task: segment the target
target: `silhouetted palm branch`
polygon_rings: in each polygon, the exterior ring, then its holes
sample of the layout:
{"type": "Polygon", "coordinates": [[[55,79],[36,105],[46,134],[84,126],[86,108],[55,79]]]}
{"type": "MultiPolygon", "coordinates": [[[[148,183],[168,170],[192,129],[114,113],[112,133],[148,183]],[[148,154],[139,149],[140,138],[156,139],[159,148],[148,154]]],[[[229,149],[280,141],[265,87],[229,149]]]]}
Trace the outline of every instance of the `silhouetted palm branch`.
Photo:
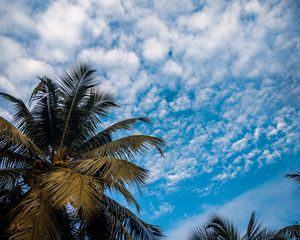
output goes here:
{"type": "Polygon", "coordinates": [[[290,179],[293,179],[299,183],[300,183],[300,172],[298,172],[294,173],[286,174],[286,177],[290,179]]]}

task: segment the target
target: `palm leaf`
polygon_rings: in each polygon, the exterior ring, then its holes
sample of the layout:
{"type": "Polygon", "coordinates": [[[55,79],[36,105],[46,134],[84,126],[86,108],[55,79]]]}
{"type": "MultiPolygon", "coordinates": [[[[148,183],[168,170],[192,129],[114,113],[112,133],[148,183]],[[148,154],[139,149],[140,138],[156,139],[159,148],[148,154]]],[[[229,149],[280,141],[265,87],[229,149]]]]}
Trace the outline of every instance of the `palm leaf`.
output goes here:
{"type": "Polygon", "coordinates": [[[32,166],[36,158],[37,157],[32,156],[28,150],[22,146],[3,146],[0,150],[0,166],[3,168],[16,168],[27,167],[32,166]]]}
{"type": "Polygon", "coordinates": [[[137,122],[138,121],[142,121],[150,124],[150,120],[147,118],[139,117],[137,118],[133,118],[124,120],[116,123],[108,127],[96,135],[94,136],[86,142],[80,147],[81,152],[85,152],[92,149],[99,147],[112,141],[111,133],[124,129],[125,130],[129,130],[131,129],[131,125],[137,122]]]}
{"type": "Polygon", "coordinates": [[[16,187],[21,178],[23,173],[27,170],[27,171],[31,171],[30,170],[18,169],[1,169],[0,167],[0,187],[7,190],[10,190],[16,187]]]}
{"type": "Polygon", "coordinates": [[[155,137],[144,135],[132,135],[127,137],[121,138],[117,140],[112,141],[104,145],[83,153],[81,155],[82,158],[92,158],[96,157],[109,156],[121,158],[133,158],[135,153],[140,153],[144,151],[149,149],[150,146],[154,146],[160,153],[162,156],[164,150],[165,142],[161,139],[155,137]]]}
{"type": "Polygon", "coordinates": [[[51,145],[51,154],[53,159],[54,149],[57,144],[57,135],[61,132],[62,120],[61,112],[59,108],[60,95],[61,95],[58,87],[56,83],[47,77],[42,77],[44,78],[39,78],[40,82],[33,92],[30,99],[30,104],[35,103],[32,113],[35,120],[35,135],[43,149],[43,150],[48,151],[51,145]]]}
{"type": "Polygon", "coordinates": [[[216,239],[225,240],[238,240],[239,238],[239,234],[237,230],[233,224],[229,221],[226,219],[219,216],[213,216],[207,226],[207,228],[212,230],[215,237],[219,237],[216,239]]]}
{"type": "Polygon", "coordinates": [[[275,235],[275,239],[281,240],[292,239],[300,239],[300,225],[292,225],[283,228],[279,230],[277,234],[275,235]]]}
{"type": "Polygon", "coordinates": [[[11,95],[6,93],[0,92],[0,97],[2,97],[14,105],[14,108],[15,112],[13,116],[13,117],[16,122],[18,130],[19,129],[25,133],[30,135],[30,134],[34,127],[34,120],[31,113],[24,102],[20,99],[16,98],[15,97],[11,95]]]}
{"type": "Polygon", "coordinates": [[[6,189],[1,182],[0,189],[0,239],[6,240],[9,239],[8,234],[8,228],[10,223],[10,219],[8,217],[8,213],[17,206],[17,205],[22,197],[22,192],[20,188],[16,188],[6,189]]]}
{"type": "Polygon", "coordinates": [[[102,216],[109,222],[111,226],[114,226],[111,232],[115,235],[113,239],[129,239],[128,235],[135,240],[155,240],[164,238],[164,236],[159,228],[153,225],[148,224],[144,222],[129,210],[121,205],[115,201],[105,196],[105,205],[106,207],[102,209],[102,216]]]}
{"type": "Polygon", "coordinates": [[[140,187],[144,184],[148,176],[148,171],[128,161],[119,159],[117,158],[104,157],[96,159],[88,159],[75,162],[69,164],[69,167],[76,172],[86,175],[90,176],[94,176],[97,172],[101,171],[100,176],[101,179],[110,179],[114,181],[129,183],[133,183],[140,187]]]}
{"type": "Polygon", "coordinates": [[[294,173],[286,174],[286,178],[293,179],[299,183],[300,183],[300,172],[298,172],[294,173]]]}
{"type": "Polygon", "coordinates": [[[104,182],[102,179],[102,182],[104,186],[105,189],[109,189],[111,191],[117,191],[117,192],[122,194],[123,198],[124,197],[128,204],[130,204],[134,205],[137,211],[140,212],[141,209],[138,203],[131,193],[128,191],[124,185],[124,184],[117,182],[113,181],[109,181],[105,180],[104,182]]]}
{"type": "Polygon", "coordinates": [[[188,240],[215,240],[216,238],[213,234],[211,230],[205,227],[196,227],[189,233],[188,240]]]}
{"type": "Polygon", "coordinates": [[[10,180],[15,180],[24,174],[28,173],[32,171],[31,169],[26,169],[22,168],[16,169],[17,168],[9,169],[8,168],[2,169],[0,167],[0,182],[10,180]]]}
{"type": "Polygon", "coordinates": [[[64,126],[58,150],[58,155],[62,154],[63,145],[65,142],[65,137],[69,134],[70,130],[70,123],[72,122],[72,118],[74,110],[87,95],[88,94],[88,90],[96,86],[94,72],[96,71],[92,69],[87,65],[82,65],[84,64],[75,66],[71,69],[67,69],[63,75],[59,79],[60,88],[62,92],[64,100],[64,105],[65,119],[64,126]]]}
{"type": "Polygon", "coordinates": [[[242,240],[264,240],[271,239],[273,236],[274,238],[274,232],[271,231],[266,228],[263,228],[261,223],[258,223],[258,222],[255,216],[255,212],[254,211],[251,215],[247,228],[246,234],[243,236],[242,240]]]}
{"type": "Polygon", "coordinates": [[[60,209],[64,208],[67,204],[71,204],[75,210],[79,213],[81,212],[85,220],[89,221],[96,212],[98,211],[102,204],[101,200],[103,196],[101,185],[99,182],[92,177],[80,174],[66,168],[62,168],[40,177],[41,186],[41,190],[46,200],[53,206],[60,209]]]}
{"type": "Polygon", "coordinates": [[[33,143],[31,139],[30,139],[24,134],[10,123],[6,120],[4,118],[0,117],[0,138],[2,138],[8,141],[13,144],[18,145],[22,145],[26,147],[31,150],[31,152],[37,155],[41,155],[42,153],[42,151],[33,143]]]}
{"type": "Polygon", "coordinates": [[[117,106],[114,102],[113,96],[107,93],[103,93],[99,91],[94,89],[90,89],[89,91],[81,102],[78,107],[74,108],[70,125],[71,130],[66,137],[66,144],[68,144],[68,154],[73,155],[75,150],[80,149],[80,145],[81,146],[93,136],[95,135],[100,126],[101,122],[100,117],[106,116],[110,108],[117,106]]]}
{"type": "Polygon", "coordinates": [[[47,239],[60,240],[61,236],[53,211],[47,202],[43,198],[38,190],[31,190],[29,193],[22,201],[10,214],[10,216],[12,219],[9,229],[10,234],[12,239],[19,240],[26,240],[30,239],[34,240],[47,239]]]}

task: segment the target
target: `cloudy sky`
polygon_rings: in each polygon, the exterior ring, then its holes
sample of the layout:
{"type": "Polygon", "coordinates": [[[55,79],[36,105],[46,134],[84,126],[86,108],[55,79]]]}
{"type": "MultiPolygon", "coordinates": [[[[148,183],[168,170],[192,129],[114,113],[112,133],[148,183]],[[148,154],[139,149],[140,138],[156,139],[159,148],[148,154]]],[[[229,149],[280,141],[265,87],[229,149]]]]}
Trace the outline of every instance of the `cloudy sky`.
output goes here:
{"type": "MultiPolygon", "coordinates": [[[[193,226],[204,222],[210,214],[217,212],[229,217],[243,228],[253,209],[266,225],[280,227],[300,220],[300,190],[293,182],[284,180],[284,173],[300,170],[300,62],[300,2],[296,0],[241,1],[159,0],[155,1],[137,0],[78,0],[36,1],[0,0],[0,90],[14,94],[26,100],[37,81],[36,76],[46,75],[55,79],[64,68],[79,61],[89,63],[97,69],[102,89],[113,93],[121,107],[106,120],[106,124],[129,117],[146,116],[152,119],[152,126],[139,126],[137,131],[162,137],[167,141],[168,147],[164,159],[153,151],[136,161],[151,171],[149,182],[142,197],[137,196],[143,208],[141,217],[149,222],[160,225],[171,239],[183,239],[193,226]]],[[[10,109],[5,102],[0,102],[0,116],[10,119],[10,109]]]]}

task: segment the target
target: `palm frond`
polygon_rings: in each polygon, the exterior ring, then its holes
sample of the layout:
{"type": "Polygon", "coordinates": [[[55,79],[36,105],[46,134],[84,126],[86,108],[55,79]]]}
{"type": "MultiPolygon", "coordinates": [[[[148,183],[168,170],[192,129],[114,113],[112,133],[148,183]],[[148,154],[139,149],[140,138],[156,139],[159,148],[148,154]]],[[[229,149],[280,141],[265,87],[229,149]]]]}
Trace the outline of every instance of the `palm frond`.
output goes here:
{"type": "Polygon", "coordinates": [[[70,128],[73,130],[68,133],[65,139],[69,150],[68,154],[73,155],[75,150],[80,149],[80,145],[81,146],[93,136],[95,135],[100,126],[101,122],[101,117],[106,116],[110,108],[117,106],[114,102],[114,97],[107,93],[103,93],[95,89],[90,89],[83,100],[81,102],[78,107],[74,108],[72,116],[73,116],[70,122],[70,128]]]}
{"type": "Polygon", "coordinates": [[[111,135],[112,133],[117,131],[118,130],[129,130],[131,129],[131,125],[139,121],[150,123],[150,119],[142,117],[137,117],[139,118],[133,118],[124,120],[116,123],[108,127],[96,135],[91,138],[80,147],[80,152],[85,152],[104,145],[112,141],[112,137],[111,135]]]}
{"type": "Polygon", "coordinates": [[[11,239],[20,240],[25,240],[30,239],[34,240],[47,239],[61,240],[61,235],[53,211],[49,205],[42,196],[39,191],[35,189],[36,190],[31,190],[28,194],[14,210],[9,214],[12,219],[11,223],[9,227],[9,231],[11,239]]]}
{"type": "Polygon", "coordinates": [[[34,127],[34,120],[31,113],[24,102],[22,100],[15,97],[11,95],[6,93],[0,92],[0,97],[1,97],[13,104],[15,112],[13,116],[14,120],[16,123],[17,128],[19,129],[26,134],[30,134],[34,127]]]}
{"type": "Polygon", "coordinates": [[[129,210],[121,205],[115,201],[105,196],[105,208],[102,209],[102,213],[101,217],[107,220],[110,226],[114,226],[111,232],[115,235],[113,239],[131,239],[127,237],[129,236],[135,240],[154,240],[163,239],[164,236],[159,228],[153,225],[148,224],[144,222],[129,210]]]}
{"type": "Polygon", "coordinates": [[[296,224],[298,225],[291,225],[283,228],[278,231],[278,233],[276,233],[275,238],[277,240],[284,240],[289,239],[293,240],[300,239],[300,225],[296,224]]]}
{"type": "Polygon", "coordinates": [[[10,123],[6,120],[4,118],[0,117],[0,138],[2,138],[8,141],[12,144],[18,145],[22,145],[26,147],[31,150],[31,152],[37,155],[41,155],[42,153],[42,151],[33,143],[31,139],[30,139],[24,134],[10,123]]]}
{"type": "Polygon", "coordinates": [[[26,174],[26,172],[30,172],[32,170],[30,169],[26,169],[22,168],[16,169],[17,168],[9,169],[8,168],[2,169],[0,167],[0,182],[10,180],[14,180],[18,178],[24,174],[26,174]]]}
{"type": "Polygon", "coordinates": [[[11,190],[18,186],[20,181],[22,180],[22,175],[26,170],[23,171],[23,169],[1,169],[0,167],[0,189],[11,190]]]}
{"type": "Polygon", "coordinates": [[[33,166],[33,164],[36,159],[36,157],[31,154],[28,150],[28,149],[23,146],[3,146],[0,150],[0,167],[3,168],[19,168],[33,166]]]}
{"type": "Polygon", "coordinates": [[[118,122],[108,127],[101,132],[105,133],[110,134],[110,133],[115,132],[118,130],[120,130],[124,129],[129,130],[131,129],[131,125],[137,123],[135,122],[141,121],[149,124],[150,123],[150,119],[143,117],[138,117],[136,118],[132,118],[121,121],[118,122]]]}
{"type": "Polygon", "coordinates": [[[104,145],[83,153],[81,155],[82,158],[93,158],[97,157],[108,156],[122,158],[133,158],[135,154],[140,153],[144,151],[149,149],[150,146],[154,146],[159,152],[162,156],[164,151],[165,143],[162,139],[150,136],[144,135],[132,135],[127,137],[121,138],[117,140],[112,141],[104,145]]]}
{"type": "Polygon", "coordinates": [[[141,209],[138,203],[131,193],[128,191],[124,185],[124,184],[118,182],[112,181],[102,180],[102,182],[104,186],[105,189],[110,189],[108,190],[114,191],[112,190],[119,192],[117,193],[121,193],[123,197],[124,197],[128,204],[130,204],[134,205],[134,206],[139,213],[141,209]]]}
{"type": "Polygon", "coordinates": [[[8,189],[1,184],[0,187],[0,239],[6,240],[9,239],[8,233],[7,233],[10,222],[10,220],[8,217],[8,213],[17,206],[17,205],[22,197],[22,192],[20,188],[13,188],[8,189]]]}
{"type": "Polygon", "coordinates": [[[213,231],[213,235],[219,237],[216,239],[225,240],[238,240],[239,238],[239,234],[237,230],[233,224],[228,220],[217,215],[212,217],[207,226],[207,228],[212,230],[213,231]]]}
{"type": "Polygon", "coordinates": [[[39,141],[39,145],[41,145],[44,151],[48,151],[51,145],[51,151],[50,155],[53,155],[54,149],[57,144],[57,138],[61,131],[62,125],[62,119],[61,112],[59,108],[60,95],[60,91],[56,83],[47,77],[42,77],[44,78],[39,78],[40,82],[37,86],[32,93],[30,100],[30,104],[35,103],[34,108],[33,106],[32,114],[35,120],[35,125],[34,134],[39,141]]]}
{"type": "Polygon", "coordinates": [[[92,177],[84,175],[77,173],[72,170],[65,168],[61,168],[45,175],[39,178],[42,193],[45,198],[50,204],[56,208],[60,209],[64,208],[68,203],[79,213],[81,212],[85,220],[89,221],[92,217],[98,211],[102,204],[103,192],[101,188],[101,184],[97,180],[92,177]]]}
{"type": "Polygon", "coordinates": [[[300,172],[294,172],[296,173],[292,173],[286,174],[286,178],[293,179],[299,183],[300,183],[300,172]]]}
{"type": "Polygon", "coordinates": [[[84,100],[88,93],[88,90],[96,86],[95,77],[95,70],[91,69],[88,65],[82,64],[66,70],[64,74],[62,74],[59,80],[60,89],[61,89],[64,100],[63,102],[64,106],[64,126],[58,150],[58,154],[62,154],[61,152],[65,143],[65,137],[69,134],[70,130],[70,125],[72,118],[74,114],[74,109],[76,109],[80,103],[84,100]]]}
{"type": "Polygon", "coordinates": [[[132,183],[137,185],[139,187],[143,186],[148,176],[148,171],[128,161],[119,159],[117,158],[104,157],[96,159],[88,159],[75,162],[69,164],[69,167],[76,172],[86,175],[90,176],[94,176],[98,172],[101,179],[109,180],[120,182],[124,182],[128,184],[132,183]]]}
{"type": "Polygon", "coordinates": [[[246,234],[243,236],[242,240],[264,240],[271,239],[273,236],[274,238],[274,232],[269,230],[266,228],[262,227],[262,224],[257,221],[255,214],[255,212],[254,211],[251,215],[247,228],[246,234]]]}
{"type": "Polygon", "coordinates": [[[211,230],[211,229],[204,227],[196,227],[189,233],[188,240],[215,240],[216,238],[213,234],[211,230]]]}

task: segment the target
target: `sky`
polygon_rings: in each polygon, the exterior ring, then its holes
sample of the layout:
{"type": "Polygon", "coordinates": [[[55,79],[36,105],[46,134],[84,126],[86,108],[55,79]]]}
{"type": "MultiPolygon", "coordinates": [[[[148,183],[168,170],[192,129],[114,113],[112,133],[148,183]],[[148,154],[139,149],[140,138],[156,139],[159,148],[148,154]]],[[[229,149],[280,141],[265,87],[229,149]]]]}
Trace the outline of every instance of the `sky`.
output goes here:
{"type": "MultiPolygon", "coordinates": [[[[67,67],[75,63],[84,62],[91,64],[97,71],[101,90],[113,93],[121,107],[104,120],[104,127],[116,121],[137,116],[145,116],[151,119],[152,125],[139,125],[132,133],[144,133],[164,138],[168,144],[164,158],[153,150],[137,158],[136,163],[150,170],[150,177],[142,195],[136,194],[143,210],[139,216],[151,223],[161,226],[167,236],[175,240],[184,239],[194,226],[204,224],[211,214],[218,213],[231,219],[243,230],[253,210],[266,226],[279,228],[300,220],[300,190],[294,182],[283,178],[286,173],[300,170],[300,62],[300,2],[296,0],[241,1],[151,0],[58,0],[54,1],[0,0],[0,90],[10,93],[27,100],[34,86],[38,83],[37,76],[47,76],[54,79],[67,67]]],[[[1,100],[0,105],[0,115],[11,120],[10,107],[1,100]]]]}

